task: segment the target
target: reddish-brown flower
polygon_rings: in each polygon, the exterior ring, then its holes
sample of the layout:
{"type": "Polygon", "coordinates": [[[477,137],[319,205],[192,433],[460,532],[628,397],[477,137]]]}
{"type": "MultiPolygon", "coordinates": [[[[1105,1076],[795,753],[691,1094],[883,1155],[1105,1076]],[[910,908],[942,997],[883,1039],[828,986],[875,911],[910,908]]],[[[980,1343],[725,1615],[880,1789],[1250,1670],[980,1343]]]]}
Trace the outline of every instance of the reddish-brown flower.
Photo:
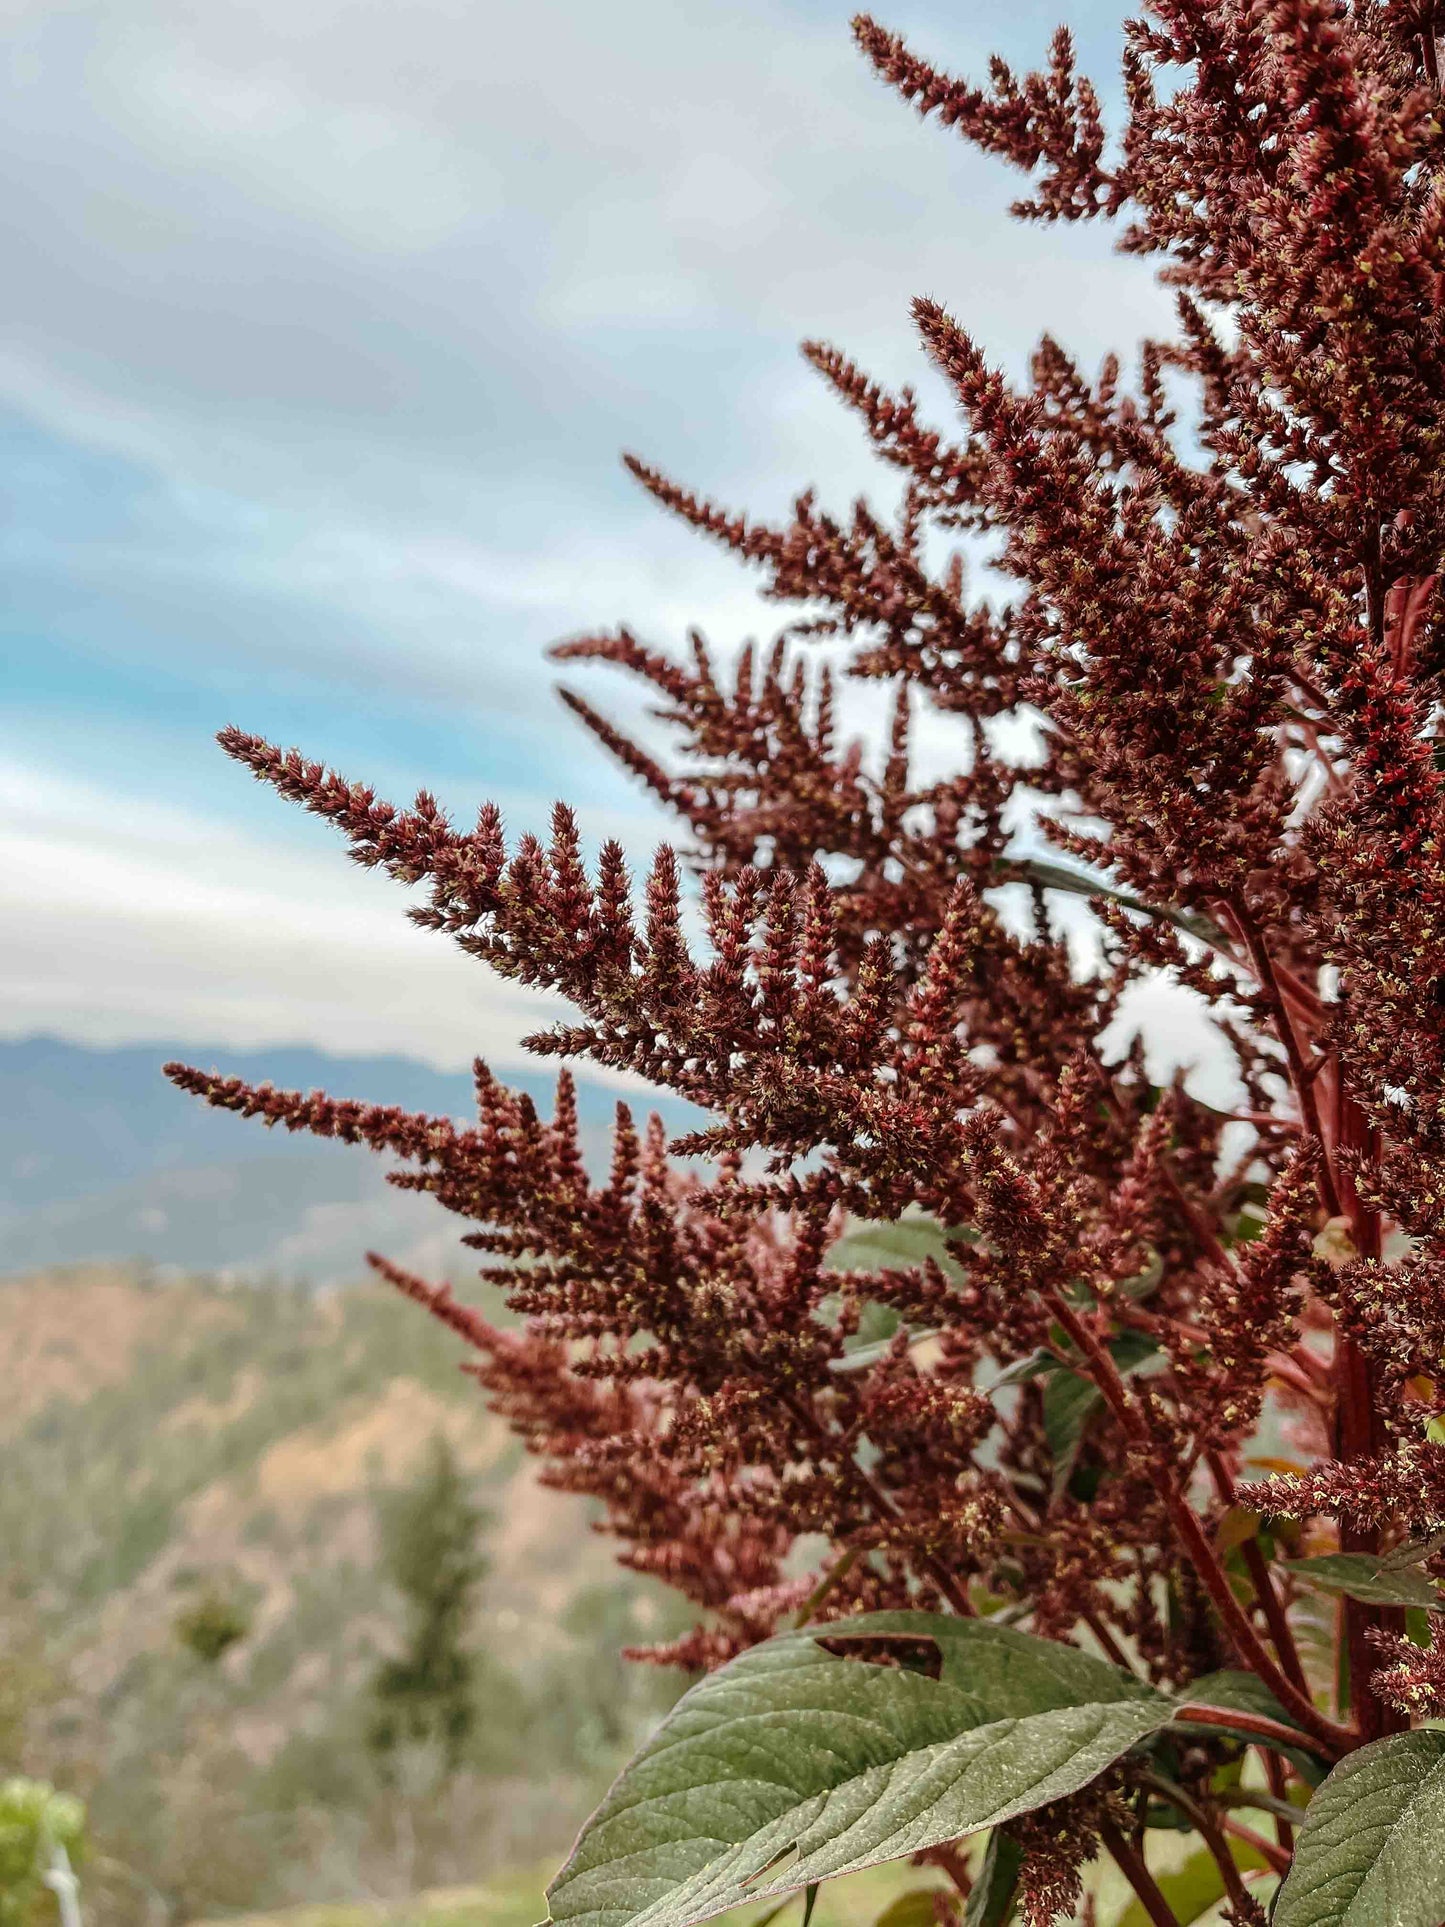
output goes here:
{"type": "MultiPolygon", "coordinates": [[[[923,346],[953,387],[960,423],[946,434],[827,346],[806,349],[904,487],[896,509],[827,510],[808,492],[779,527],[736,516],[633,461],[654,497],[759,572],[765,594],[798,610],[769,653],[647,649],[627,629],[565,643],[561,660],[610,663],[647,684],[674,749],[631,742],[578,694],[570,707],[681,822],[639,891],[610,844],[588,875],[571,813],[509,851],[494,808],[460,831],[424,793],[409,811],[234,729],[222,743],[260,778],[337,825],[357,858],[429,893],[414,917],[506,976],[560,993],[576,1018],[530,1041],[538,1051],[637,1074],[704,1107],[711,1122],[672,1148],[620,1108],[611,1172],[584,1170],[566,1072],[551,1121],[477,1066],[478,1123],[451,1124],[171,1070],[210,1102],[391,1152],[403,1182],[466,1216],[522,1323],[505,1331],[382,1263],[476,1350],[475,1373],[559,1486],[593,1495],[628,1564],[667,1579],[699,1608],[698,1632],[660,1656],[708,1667],[792,1619],[903,1605],[990,1612],[1096,1647],[1171,1685],[1216,1665],[1244,1666],[1334,1755],[1437,1703],[1439,1655],[1403,1645],[1395,1608],[1347,1600],[1342,1669],[1303,1640],[1291,1550],[1379,1554],[1445,1519],[1445,1448],[1430,1437],[1445,1341],[1445,788],[1439,743],[1445,640],[1436,588],[1445,541],[1445,148],[1433,11],[1335,0],[1159,0],[1125,31],[1126,121],[1112,145],[1063,33],[1041,73],[952,81],[865,17],[855,32],[876,70],[924,113],[1033,175],[1028,219],[1112,218],[1179,292],[1178,335],[1091,379],[1048,339],[1015,389],[943,306],[915,304],[923,346]],[[1240,1090],[1226,1115],[1180,1077],[1160,1090],[1139,1044],[1107,1051],[1132,989],[1167,973],[1203,1003],[1240,1090]],[[914,778],[909,730],[929,710],[961,724],[959,767],[942,781],[914,778]],[[970,601],[950,536],[984,538],[1014,589],[1005,609],[970,601]],[[872,746],[839,738],[838,679],[874,684],[891,721],[872,746]],[[700,890],[705,942],[689,946],[681,914],[689,870],[700,890]],[[1071,948],[1065,906],[1093,901],[1093,948],[1071,948]],[[832,1249],[858,1220],[898,1228],[882,1243],[832,1249]],[[1007,716],[1035,720],[1033,750],[1005,753],[1007,716]]],[[[1115,1823],[1102,1808],[1029,1834],[1031,1918],[1071,1903],[1079,1851],[1115,1823]]],[[[1210,1826],[1210,1747],[1202,1742],[1189,1782],[1210,1826]]]]}

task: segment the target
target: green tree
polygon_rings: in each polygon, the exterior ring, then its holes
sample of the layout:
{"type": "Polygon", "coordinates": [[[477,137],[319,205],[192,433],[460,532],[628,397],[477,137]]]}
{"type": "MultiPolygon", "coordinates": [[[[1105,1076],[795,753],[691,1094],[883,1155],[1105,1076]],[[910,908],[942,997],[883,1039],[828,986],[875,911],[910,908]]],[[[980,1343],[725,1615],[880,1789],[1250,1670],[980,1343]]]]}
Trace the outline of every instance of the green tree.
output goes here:
{"type": "Polygon", "coordinates": [[[173,1624],[178,1641],[208,1666],[217,1663],[232,1646],[245,1637],[250,1629],[250,1615],[241,1603],[214,1586],[210,1586],[190,1605],[179,1614],[173,1624]]]}
{"type": "Polygon", "coordinates": [[[14,1777],[0,1784],[0,1927],[31,1927],[31,1923],[54,1919],[59,1896],[58,1881],[67,1881],[72,1861],[79,1856],[85,1811],[79,1800],[57,1792],[46,1782],[14,1777]]]}
{"type": "Polygon", "coordinates": [[[403,1652],[382,1661],[371,1686],[374,1708],[368,1738],[375,1753],[388,1767],[402,1744],[435,1749],[445,1775],[456,1771],[475,1723],[476,1658],[466,1644],[469,1623],[486,1564],[476,1548],[486,1517],[471,1499],[467,1483],[444,1436],[433,1438],[424,1470],[415,1484],[389,1495],[379,1506],[384,1560],[388,1575],[405,1602],[406,1642],[403,1652]]]}

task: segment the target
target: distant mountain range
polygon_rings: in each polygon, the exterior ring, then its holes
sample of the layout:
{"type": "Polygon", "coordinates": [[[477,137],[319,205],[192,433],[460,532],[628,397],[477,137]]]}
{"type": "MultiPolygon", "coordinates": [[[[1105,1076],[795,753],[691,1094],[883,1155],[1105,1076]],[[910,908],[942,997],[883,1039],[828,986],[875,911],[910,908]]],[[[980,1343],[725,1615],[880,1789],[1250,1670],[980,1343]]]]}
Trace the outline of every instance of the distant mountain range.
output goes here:
{"type": "MultiPolygon", "coordinates": [[[[0,1043],[0,1274],[95,1260],[124,1260],[245,1277],[269,1274],[323,1285],[357,1278],[367,1248],[381,1248],[400,1262],[441,1270],[470,1269],[473,1261],[457,1242],[462,1226],[432,1202],[385,1184],[385,1162],[365,1150],[278,1132],[209,1108],[176,1091],[161,1075],[161,1064],[174,1058],[248,1079],[461,1118],[473,1115],[471,1079],[400,1057],[351,1058],[291,1046],[248,1051],[170,1043],[95,1049],[46,1036],[0,1043]]],[[[617,1092],[579,1078],[579,1114],[589,1163],[605,1158],[617,1092]]],[[[524,1071],[507,1079],[550,1113],[553,1079],[524,1071]]],[[[676,1099],[656,1102],[673,1130],[687,1129],[698,1115],[676,1099]]]]}

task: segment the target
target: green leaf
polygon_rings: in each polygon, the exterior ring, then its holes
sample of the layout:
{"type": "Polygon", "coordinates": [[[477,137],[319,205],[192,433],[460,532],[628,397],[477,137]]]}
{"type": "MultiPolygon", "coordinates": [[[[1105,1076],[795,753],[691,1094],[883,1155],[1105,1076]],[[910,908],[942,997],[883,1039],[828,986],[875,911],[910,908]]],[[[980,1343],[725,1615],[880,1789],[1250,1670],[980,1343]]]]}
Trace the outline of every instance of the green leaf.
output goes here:
{"type": "Polygon", "coordinates": [[[963,1927],[1005,1927],[1012,1915],[1023,1853],[1018,1845],[996,1828],[990,1835],[983,1865],[970,1893],[965,1912],[963,1927]]]}
{"type": "Polygon", "coordinates": [[[1442,1601],[1436,1586],[1423,1574],[1407,1569],[1385,1571],[1374,1555],[1341,1553],[1279,1563],[1304,1583],[1331,1594],[1341,1594],[1368,1604],[1399,1605],[1439,1611],[1442,1601]]]}
{"type": "Polygon", "coordinates": [[[918,1613],[868,1615],[778,1637],[750,1650],[691,1689],[622,1774],[549,1891],[552,1922],[570,1927],[689,1927],[746,1902],[765,1902],[810,1884],[958,1839],[1075,1792],[1170,1718],[1171,1703],[1135,1678],[1081,1651],[980,1620],[918,1613]],[[938,1675],[866,1662],[887,1639],[935,1647],[938,1675]],[[839,1656],[853,1640],[867,1641],[856,1658],[839,1656]]]}
{"type": "Polygon", "coordinates": [[[1434,1644],[1430,1614],[1426,1611],[1418,1608],[1405,1608],[1406,1636],[1416,1645],[1424,1649],[1428,1649],[1434,1644]]]}
{"type": "Polygon", "coordinates": [[[1060,863],[1035,858],[995,858],[992,868],[997,882],[1024,881],[1074,894],[1109,899],[1134,912],[1164,919],[1215,948],[1228,949],[1228,941],[1224,931],[1207,916],[1171,905],[1152,906],[1085,871],[1076,871],[1060,863]]]}
{"type": "Polygon", "coordinates": [[[819,1883],[810,1883],[806,1890],[802,1927],[809,1927],[815,1908],[819,1891],[819,1883]]]}
{"type": "Polygon", "coordinates": [[[1164,1364],[1158,1339],[1149,1334],[1133,1331],[1125,1331],[1112,1340],[1108,1347],[1119,1370],[1126,1375],[1141,1371],[1144,1367],[1164,1364]]]}
{"type": "Polygon", "coordinates": [[[1227,1710],[1251,1712],[1289,1724],[1294,1724],[1271,1692],[1254,1674],[1239,1669],[1224,1669],[1199,1678],[1191,1683],[1178,1695],[1182,1701],[1198,1703],[1227,1710]]]}
{"type": "Polygon", "coordinates": [[[937,1927],[938,1915],[934,1903],[935,1888],[916,1888],[910,1890],[893,1901],[874,1923],[874,1927],[937,1927]]]}
{"type": "MultiPolygon", "coordinates": [[[[1048,1379],[1043,1391],[1043,1425],[1053,1461],[1053,1497],[1057,1497],[1067,1486],[1075,1467],[1088,1425],[1104,1404],[1102,1395],[1093,1381],[1069,1367],[1060,1366],[1048,1379]]],[[[1144,1334],[1125,1331],[1108,1346],[1122,1375],[1136,1373],[1159,1356],[1158,1341],[1144,1334]]]]}
{"type": "Polygon", "coordinates": [[[948,1272],[957,1272],[949,1241],[976,1242],[978,1234],[967,1227],[947,1230],[933,1219],[919,1215],[890,1222],[854,1221],[829,1251],[826,1262],[829,1270],[868,1270],[893,1269],[920,1264],[932,1257],[948,1272]]]}
{"type": "MultiPolygon", "coordinates": [[[[932,1257],[952,1278],[960,1276],[949,1242],[976,1243],[977,1233],[966,1227],[948,1231],[931,1218],[919,1214],[892,1222],[854,1221],[827,1254],[826,1268],[835,1271],[869,1271],[918,1265],[932,1257]]],[[[864,1329],[842,1359],[832,1362],[831,1371],[846,1374],[866,1369],[887,1353],[900,1322],[896,1313],[880,1305],[865,1306],[864,1329]]],[[[920,1344],[938,1335],[933,1329],[917,1327],[910,1330],[909,1345],[920,1344]]]]}
{"type": "Polygon", "coordinates": [[[1303,1819],[1292,1866],[1278,1896],[1273,1927],[1437,1927],[1445,1913],[1445,1733],[1418,1729],[1389,1736],[1357,1750],[1336,1766],[1313,1797],[1303,1819]]]}
{"type": "Polygon", "coordinates": [[[787,1910],[791,1904],[794,1896],[789,1895],[772,1907],[763,1915],[750,1922],[748,1927],[771,1927],[787,1910]]]}
{"type": "MultiPolygon", "coordinates": [[[[1207,1848],[1201,1848],[1176,1869],[1156,1876],[1157,1883],[1181,1927],[1188,1927],[1217,1904],[1225,1895],[1224,1882],[1217,1863],[1207,1848]]],[[[1113,1927],[1152,1927],[1151,1917],[1136,1898],[1117,1919],[1113,1927]]],[[[1264,1857],[1246,1845],[1234,1841],[1231,1845],[1231,1853],[1237,1865],[1246,1870],[1265,1866],[1264,1857]]]]}
{"type": "Polygon", "coordinates": [[[1005,1368],[992,1380],[988,1388],[992,1391],[1056,1372],[1063,1368],[1063,1360],[1048,1349],[1039,1349],[1024,1358],[1005,1368]]]}
{"type": "MultiPolygon", "coordinates": [[[[876,1363],[891,1351],[894,1340],[890,1337],[849,1349],[842,1358],[831,1362],[829,1369],[835,1373],[847,1374],[864,1370],[876,1363]]],[[[937,1336],[938,1332],[929,1328],[913,1328],[909,1334],[908,1343],[910,1348],[937,1336]]]]}
{"type": "Polygon", "coordinates": [[[1378,1570],[1382,1572],[1391,1572],[1416,1565],[1445,1547],[1445,1532],[1439,1532],[1424,1540],[1403,1543],[1379,1561],[1378,1570]]]}
{"type": "Polygon", "coordinates": [[[1075,1468],[1089,1420],[1104,1407],[1102,1396],[1094,1384],[1071,1371],[1060,1371],[1047,1379],[1042,1398],[1044,1431],[1053,1464],[1052,1495],[1056,1499],[1066,1488],[1075,1468]]]}

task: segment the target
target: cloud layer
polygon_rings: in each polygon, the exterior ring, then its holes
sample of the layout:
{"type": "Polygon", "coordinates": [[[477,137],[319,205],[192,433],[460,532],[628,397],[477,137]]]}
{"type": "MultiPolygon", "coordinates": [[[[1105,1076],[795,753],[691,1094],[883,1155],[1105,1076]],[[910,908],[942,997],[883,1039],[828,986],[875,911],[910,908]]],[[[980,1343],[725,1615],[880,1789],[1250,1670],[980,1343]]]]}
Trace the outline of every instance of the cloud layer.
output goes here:
{"type": "MultiPolygon", "coordinates": [[[[9,0],[0,138],[7,190],[7,325],[0,352],[5,623],[3,909],[20,938],[5,948],[5,1026],[115,1041],[152,1035],[306,1040],[335,1049],[401,1049],[452,1064],[482,1046],[513,1062],[534,1008],[410,932],[394,898],[219,760],[209,737],[228,720],[304,747],[395,794],[429,782],[464,811],[500,792],[516,827],[537,827],[557,791],[640,854],[663,827],[557,710],[542,650],[556,636],[625,619],[667,644],[695,617],[725,644],[772,625],[733,566],[657,515],[617,470],[616,449],[632,445],[728,501],[777,512],[810,479],[840,502],[875,474],[852,426],[795,357],[798,336],[834,337],[889,380],[927,380],[906,317],[911,294],[937,294],[1014,370],[1047,324],[1087,361],[1167,325],[1167,304],[1138,265],[1111,258],[1105,234],[1016,228],[1003,212],[1016,183],[886,95],[850,48],[844,9],[805,0],[634,0],[618,14],[569,0],[486,7],[431,0],[400,10],[329,0],[54,6],[9,0]]],[[[1060,7],[1036,0],[967,23],[937,0],[913,0],[888,16],[947,65],[978,72],[990,44],[1025,63],[1043,47],[1060,7]]],[[[1085,56],[1108,77],[1114,34],[1080,14],[1085,56]]]]}

